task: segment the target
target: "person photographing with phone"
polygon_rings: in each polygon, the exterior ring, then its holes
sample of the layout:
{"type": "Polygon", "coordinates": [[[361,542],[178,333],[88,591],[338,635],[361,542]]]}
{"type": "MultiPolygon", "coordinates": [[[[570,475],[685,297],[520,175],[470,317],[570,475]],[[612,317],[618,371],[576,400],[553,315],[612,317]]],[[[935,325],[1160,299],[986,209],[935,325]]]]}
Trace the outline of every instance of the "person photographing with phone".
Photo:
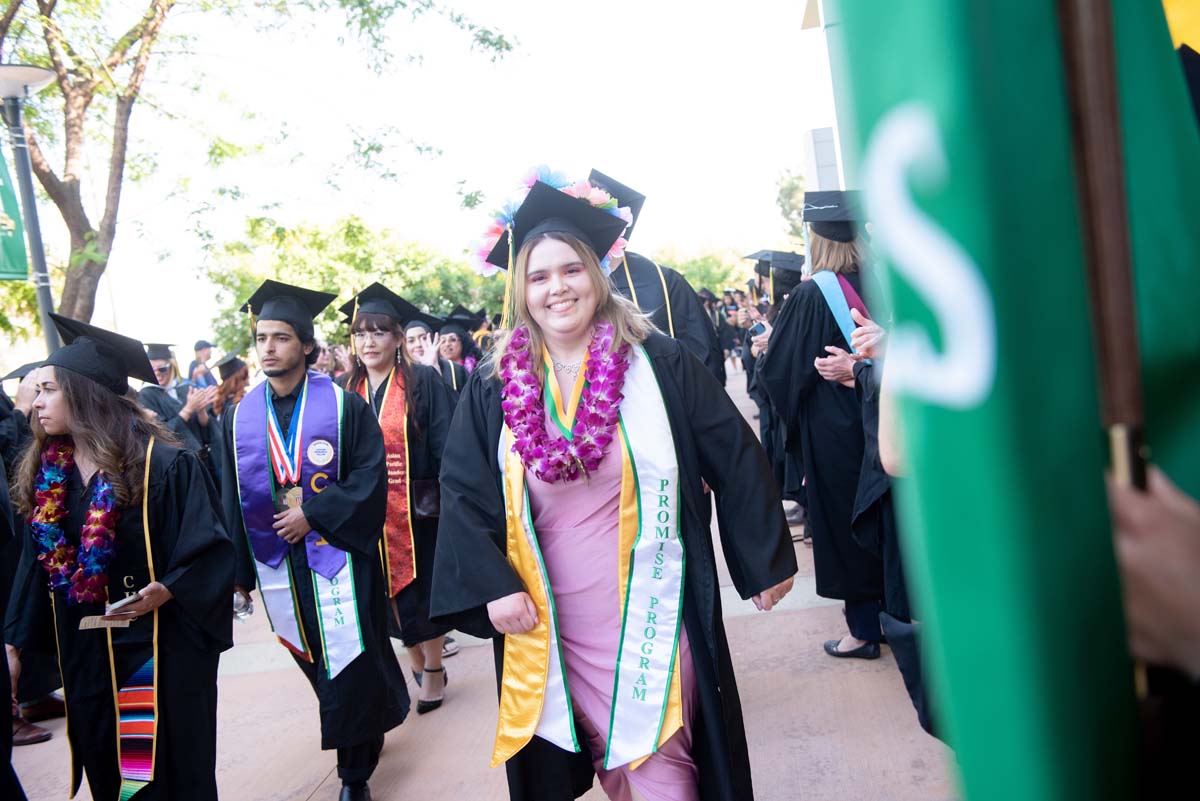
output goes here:
{"type": "Polygon", "coordinates": [[[130,396],[127,377],[154,382],[154,373],[139,341],[51,314],[66,344],[37,369],[31,426],[33,435],[15,469],[12,504],[29,522],[29,537],[18,571],[6,631],[14,649],[58,653],[68,714],[67,733],[72,755],[70,790],[73,796],[86,772],[92,798],[102,801],[124,798],[208,801],[217,798],[215,771],[217,669],[220,652],[232,646],[233,546],[221,522],[214,485],[194,454],[179,447],[164,426],[150,419],[130,396]],[[121,609],[105,609],[119,600],[121,609]]]}

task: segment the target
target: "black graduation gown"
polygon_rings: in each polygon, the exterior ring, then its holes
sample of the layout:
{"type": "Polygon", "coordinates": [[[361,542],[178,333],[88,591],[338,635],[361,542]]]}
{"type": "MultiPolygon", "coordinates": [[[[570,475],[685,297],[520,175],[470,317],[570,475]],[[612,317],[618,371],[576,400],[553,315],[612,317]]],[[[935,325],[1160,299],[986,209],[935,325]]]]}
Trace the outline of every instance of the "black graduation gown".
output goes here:
{"type": "MultiPolygon", "coordinates": [[[[814,359],[828,355],[824,349],[827,344],[850,350],[816,282],[804,281],[793,290],[780,311],[760,367],[760,379],[786,430],[788,451],[799,448],[798,456],[805,469],[805,504],[813,545],[817,593],[824,597],[853,601],[876,600],[882,598],[882,569],[878,559],[854,541],[851,525],[864,448],[861,406],[853,390],[822,378],[814,366],[814,359]]],[[[848,279],[858,290],[858,274],[849,274],[848,279]]]]}
{"type": "MultiPolygon", "coordinates": [[[[415,482],[438,481],[442,455],[455,403],[446,384],[433,368],[422,365],[410,367],[414,388],[405,396],[408,407],[406,429],[409,461],[407,467],[410,509],[415,508],[413,493],[415,482]]],[[[438,518],[422,518],[412,515],[412,525],[416,579],[401,592],[402,602],[401,619],[404,623],[403,639],[406,645],[414,645],[445,634],[447,629],[429,624],[429,607],[438,525],[438,518]]],[[[385,382],[376,389],[372,410],[377,416],[389,383],[385,382]]],[[[393,636],[401,636],[401,630],[392,630],[393,636]]]]}
{"type": "MultiPolygon", "coordinates": [[[[671,419],[683,497],[681,533],[687,555],[684,598],[684,618],[694,661],[699,700],[693,734],[693,753],[700,772],[701,798],[747,801],[753,798],[744,726],[722,619],[713,543],[703,510],[711,503],[702,488],[702,479],[713,488],[724,535],[721,543],[736,588],[744,599],[776,585],[797,572],[795,556],[764,451],[731,400],[701,363],[682,344],[655,332],[645,343],[671,419]]],[[[442,466],[442,511],[434,578],[433,615],[455,628],[482,637],[493,637],[498,678],[502,667],[503,639],[489,623],[486,603],[525,589],[507,561],[502,475],[495,458],[503,422],[500,382],[477,373],[471,379],[452,423],[442,466]]],[[[506,764],[512,801],[577,797],[593,784],[590,754],[572,754],[536,737],[506,764]]]]}
{"type": "Polygon", "coordinates": [[[873,553],[881,560],[883,568],[883,610],[900,620],[907,622],[911,615],[899,546],[899,535],[892,501],[890,476],[883,469],[879,453],[878,430],[881,363],[877,361],[873,364],[859,363],[855,365],[856,391],[861,403],[864,434],[863,460],[854,505],[852,524],[854,535],[859,544],[873,553]]]}
{"type": "MultiPolygon", "coordinates": [[[[208,475],[191,452],[156,442],[151,458],[148,498],[149,525],[155,575],[175,596],[159,609],[158,648],[158,733],[154,781],[137,795],[138,801],[214,801],[217,797],[215,774],[217,675],[219,653],[232,646],[233,546],[220,519],[218,497],[208,475]]],[[[73,757],[71,787],[76,790],[85,771],[95,801],[117,801],[120,786],[115,711],[108,641],[104,629],[79,631],[81,617],[103,613],[103,604],[68,605],[65,591],[47,592],[46,574],[28,547],[18,571],[19,590],[8,613],[10,642],[26,650],[53,653],[57,647],[68,714],[68,735],[73,757]]],[[[122,510],[117,524],[115,554],[108,570],[110,598],[115,600],[150,583],[140,505],[122,510]]],[[[116,680],[119,687],[154,654],[154,616],[144,615],[127,628],[111,629],[116,680]]],[[[92,493],[75,469],[69,479],[67,493],[68,514],[62,525],[68,539],[76,544],[92,493]]]]}
{"type": "Polygon", "coordinates": [[[213,472],[211,448],[211,442],[215,429],[210,421],[209,425],[202,425],[196,414],[189,420],[185,420],[179,415],[185,404],[178,395],[186,396],[187,388],[181,386],[174,392],[157,385],[149,385],[142,388],[138,394],[139,401],[143,407],[155,413],[161,422],[177,436],[184,448],[197,454],[206,468],[213,472]]]}
{"type": "MultiPolygon", "coordinates": [[[[12,748],[12,727],[0,726],[0,758],[4,764],[0,768],[0,797],[14,801],[25,801],[26,797],[11,764],[12,748]]],[[[0,549],[5,549],[15,539],[7,476],[4,463],[0,458],[0,549]]],[[[12,588],[11,576],[6,573],[0,573],[0,617],[5,613],[8,597],[12,588]]],[[[9,687],[11,682],[7,659],[0,660],[0,680],[3,687],[9,687]]]]}
{"type": "Polygon", "coordinates": [[[470,377],[463,365],[439,358],[441,379],[449,392],[452,403],[456,404],[470,377]]]}
{"type": "Polygon", "coordinates": [[[662,332],[673,335],[701,360],[714,376],[724,379],[723,355],[714,330],[697,295],[685,278],[672,268],[664,267],[637,253],[626,252],[625,259],[629,274],[621,264],[616,266],[610,276],[613,286],[620,294],[636,303],[662,332]],[[633,283],[631,292],[630,277],[633,283]]]}
{"type": "MultiPolygon", "coordinates": [[[[295,658],[312,685],[319,702],[323,750],[346,748],[374,741],[403,721],[409,709],[409,695],[387,633],[388,609],[379,547],[386,510],[386,470],[382,431],[364,399],[348,392],[344,404],[341,448],[339,452],[340,479],[304,503],[303,511],[311,527],[334,545],[352,554],[358,614],[365,650],[331,681],[325,669],[312,580],[298,580],[294,584],[306,640],[313,653],[313,662],[295,658]]],[[[222,496],[225,518],[237,551],[237,585],[249,589],[256,585],[256,574],[242,514],[237,481],[224,481],[222,496]]],[[[236,476],[233,430],[235,408],[225,413],[223,430],[226,476],[236,476]]],[[[288,556],[294,576],[310,576],[304,541],[290,546],[288,556]]],[[[296,395],[284,414],[277,405],[277,418],[286,437],[296,395]]]]}

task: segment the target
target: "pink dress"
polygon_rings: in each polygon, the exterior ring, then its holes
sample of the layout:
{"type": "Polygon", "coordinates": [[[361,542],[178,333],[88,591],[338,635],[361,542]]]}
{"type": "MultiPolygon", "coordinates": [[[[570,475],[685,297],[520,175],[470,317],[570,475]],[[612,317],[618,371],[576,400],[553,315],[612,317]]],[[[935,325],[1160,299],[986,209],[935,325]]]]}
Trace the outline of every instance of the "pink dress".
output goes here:
{"type": "Polygon", "coordinates": [[[581,747],[589,748],[598,778],[606,794],[615,801],[631,801],[631,784],[648,801],[697,801],[697,769],[691,755],[693,718],[695,705],[695,675],[686,633],[680,632],[683,728],[636,770],[630,770],[628,765],[609,771],[603,768],[621,627],[618,581],[618,520],[622,462],[615,444],[589,478],[567,483],[547,484],[526,471],[534,526],[552,587],[571,700],[581,747]]]}

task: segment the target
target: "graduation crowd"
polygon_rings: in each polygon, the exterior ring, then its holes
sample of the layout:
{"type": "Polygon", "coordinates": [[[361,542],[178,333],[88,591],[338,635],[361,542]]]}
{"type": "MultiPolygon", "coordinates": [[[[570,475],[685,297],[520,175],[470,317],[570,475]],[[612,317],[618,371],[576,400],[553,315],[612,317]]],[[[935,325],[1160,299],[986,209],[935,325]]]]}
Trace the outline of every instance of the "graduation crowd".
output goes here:
{"type": "MultiPolygon", "coordinates": [[[[241,307],[254,329],[254,357],[227,356],[209,368],[212,344],[201,340],[185,373],[170,350],[53,314],[66,345],[38,364],[25,365],[16,399],[0,398],[0,449],[5,635],[13,686],[13,737],[37,740],[36,718],[66,713],[72,792],[87,778],[94,799],[215,799],[218,656],[233,645],[232,619],[259,604],[318,699],[321,748],[336,751],[342,801],[365,799],[386,735],[411,712],[406,669],[417,686],[416,713],[434,713],[446,699],[452,629],[493,641],[500,711],[491,765],[504,765],[512,799],[571,799],[598,782],[612,799],[752,799],[750,761],[716,578],[718,545],[738,593],[768,612],[790,591],[797,564],[789,523],[803,523],[813,551],[818,595],[844,601],[846,627],[824,643],[829,657],[875,659],[886,640],[896,653],[923,727],[928,728],[887,472],[897,470],[889,413],[879,402],[885,335],[862,299],[870,277],[868,248],[854,192],[810,192],[806,197],[807,255],[761,250],[751,283],[719,297],[627,248],[645,197],[599,172],[579,182],[542,169],[492,222],[477,255],[477,268],[506,282],[505,309],[493,318],[459,307],[445,319],[426,313],[378,282],[342,302],[348,348],[318,343],[313,321],[337,295],[268,279],[241,307]],[[753,433],[723,388],[729,374],[743,373],[760,425],[753,433]],[[409,658],[402,668],[390,639],[400,639],[409,658]]],[[[0,779],[5,798],[24,797],[10,768],[0,779]]]]}

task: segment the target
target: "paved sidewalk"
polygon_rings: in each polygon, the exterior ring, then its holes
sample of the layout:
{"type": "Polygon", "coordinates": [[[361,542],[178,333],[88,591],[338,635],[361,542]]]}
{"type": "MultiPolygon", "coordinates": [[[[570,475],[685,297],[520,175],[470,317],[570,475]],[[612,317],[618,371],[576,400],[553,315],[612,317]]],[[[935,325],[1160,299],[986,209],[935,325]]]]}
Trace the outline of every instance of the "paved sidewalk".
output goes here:
{"type": "MultiPolygon", "coordinates": [[[[845,631],[839,603],[817,597],[813,590],[811,549],[796,545],[801,570],[792,593],[773,613],[762,613],[738,597],[722,564],[721,581],[726,623],[741,695],[758,801],[951,801],[957,798],[952,753],[920,729],[889,649],[879,661],[835,660],[822,653],[822,642],[845,631]]],[[[336,801],[339,787],[333,753],[320,751],[316,704],[310,688],[283,648],[275,643],[261,608],[247,624],[235,624],[236,647],[223,656],[220,677],[218,775],[221,797],[229,801],[336,801]]],[[[503,770],[487,768],[496,721],[496,692],[490,645],[459,634],[462,651],[446,662],[449,678],[446,705],[429,715],[411,717],[390,734],[371,787],[375,801],[401,801],[418,798],[499,801],[507,798],[503,770]]],[[[49,743],[14,749],[14,765],[32,801],[67,798],[69,773],[63,720],[45,723],[56,734],[49,743]]],[[[729,392],[748,419],[754,410],[744,391],[744,375],[729,376],[729,392]]],[[[605,798],[597,786],[583,798],[594,801],[605,798]]],[[[76,798],[91,800],[85,782],[76,798]]]]}

